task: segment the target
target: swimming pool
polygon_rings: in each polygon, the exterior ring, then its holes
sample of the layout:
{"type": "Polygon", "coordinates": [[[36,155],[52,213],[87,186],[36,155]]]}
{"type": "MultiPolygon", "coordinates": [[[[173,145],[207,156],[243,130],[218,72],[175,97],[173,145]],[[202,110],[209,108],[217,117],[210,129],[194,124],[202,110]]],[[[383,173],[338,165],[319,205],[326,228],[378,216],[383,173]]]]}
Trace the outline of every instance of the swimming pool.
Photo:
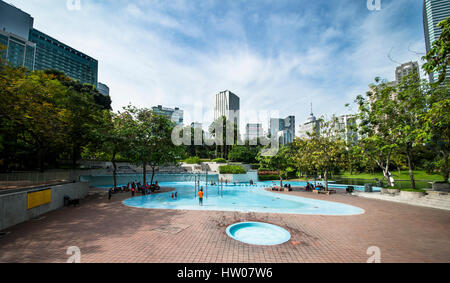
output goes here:
{"type": "Polygon", "coordinates": [[[255,212],[266,213],[295,214],[318,215],[356,215],[364,213],[363,209],[357,207],[339,203],[312,199],[288,195],[278,194],[264,190],[268,184],[265,182],[258,182],[255,187],[246,186],[242,184],[226,186],[221,189],[217,186],[208,186],[208,190],[203,183],[204,194],[203,206],[199,206],[197,195],[194,188],[194,182],[165,182],[160,184],[162,186],[175,188],[178,195],[178,199],[172,200],[172,192],[133,197],[122,202],[127,206],[154,209],[189,210],[224,211],[255,212]]]}

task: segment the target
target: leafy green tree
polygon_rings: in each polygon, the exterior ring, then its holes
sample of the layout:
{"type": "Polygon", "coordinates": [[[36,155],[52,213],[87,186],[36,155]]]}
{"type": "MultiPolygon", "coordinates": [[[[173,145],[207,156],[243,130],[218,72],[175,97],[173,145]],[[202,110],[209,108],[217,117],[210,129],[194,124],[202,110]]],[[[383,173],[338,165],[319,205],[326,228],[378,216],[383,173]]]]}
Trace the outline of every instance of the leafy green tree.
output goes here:
{"type": "Polygon", "coordinates": [[[329,175],[333,169],[343,165],[345,145],[345,143],[339,131],[337,131],[335,125],[338,122],[334,116],[330,121],[322,122],[320,134],[314,132],[307,144],[307,152],[309,153],[308,157],[311,165],[317,172],[323,172],[326,190],[328,190],[328,181],[329,175]]]}
{"type": "Polygon", "coordinates": [[[252,147],[247,145],[245,146],[241,146],[235,145],[229,153],[228,155],[228,159],[232,161],[242,162],[251,163],[255,163],[257,155],[258,155],[259,149],[258,147],[252,147]]]}
{"type": "Polygon", "coordinates": [[[428,111],[423,114],[423,130],[420,135],[424,142],[428,142],[435,151],[442,157],[442,171],[445,182],[449,180],[449,167],[448,162],[450,151],[450,96],[449,98],[450,90],[450,84],[446,83],[441,85],[434,89],[432,91],[430,98],[430,107],[428,111]]]}
{"type": "Polygon", "coordinates": [[[218,118],[210,125],[209,130],[210,134],[215,138],[216,142],[216,158],[218,157],[219,147],[220,149],[220,158],[227,158],[229,152],[233,145],[237,145],[240,140],[238,129],[238,125],[229,120],[224,116],[218,118]],[[227,141],[227,135],[229,135],[232,134],[233,136],[232,144],[230,146],[230,141],[227,141]]]}
{"type": "Polygon", "coordinates": [[[413,72],[404,78],[398,87],[398,91],[393,99],[396,106],[395,112],[396,114],[395,119],[392,123],[392,131],[398,134],[398,138],[397,142],[398,146],[398,150],[404,151],[406,155],[410,178],[411,186],[413,190],[416,188],[413,170],[413,162],[414,158],[413,153],[414,147],[422,145],[419,137],[422,132],[423,122],[421,118],[427,111],[428,93],[428,85],[425,81],[421,81],[418,73],[413,72]]]}
{"type": "Polygon", "coordinates": [[[360,95],[355,100],[359,107],[358,116],[360,121],[359,128],[359,135],[362,137],[359,143],[363,151],[363,154],[369,158],[380,167],[389,186],[391,186],[389,171],[391,163],[391,158],[394,150],[398,148],[399,139],[400,135],[398,131],[395,131],[398,114],[397,102],[394,99],[396,91],[396,87],[376,77],[376,84],[371,85],[371,90],[364,97],[360,95]]]}
{"type": "Polygon", "coordinates": [[[156,167],[175,164],[177,159],[181,156],[180,148],[174,145],[171,139],[171,136],[174,125],[170,120],[163,116],[155,114],[152,110],[144,108],[145,109],[139,109],[129,106],[126,110],[135,118],[135,124],[133,128],[133,134],[134,140],[132,144],[132,159],[138,164],[142,165],[143,169],[143,180],[146,184],[147,165],[152,169],[151,185],[153,184],[154,176],[156,167]]]}
{"type": "Polygon", "coordinates": [[[445,80],[447,72],[447,67],[449,66],[450,58],[450,18],[448,17],[437,25],[441,30],[441,34],[438,40],[433,43],[432,47],[423,59],[427,61],[423,66],[423,69],[429,74],[436,72],[440,72],[439,78],[435,85],[441,84],[445,80]]]}
{"type": "Polygon", "coordinates": [[[260,153],[258,153],[257,159],[263,167],[275,169],[278,173],[280,180],[280,188],[283,187],[283,178],[282,173],[291,165],[290,160],[288,157],[289,152],[289,148],[285,146],[281,146],[278,150],[274,148],[270,148],[268,153],[272,150],[272,154],[268,156],[264,156],[260,153]]]}
{"type": "Polygon", "coordinates": [[[116,114],[108,111],[104,111],[101,117],[101,126],[94,129],[93,133],[95,137],[90,147],[99,152],[106,153],[113,165],[113,181],[114,187],[117,187],[117,157],[119,154],[123,156],[130,156],[132,147],[134,124],[133,118],[129,113],[125,112],[116,114]]]}

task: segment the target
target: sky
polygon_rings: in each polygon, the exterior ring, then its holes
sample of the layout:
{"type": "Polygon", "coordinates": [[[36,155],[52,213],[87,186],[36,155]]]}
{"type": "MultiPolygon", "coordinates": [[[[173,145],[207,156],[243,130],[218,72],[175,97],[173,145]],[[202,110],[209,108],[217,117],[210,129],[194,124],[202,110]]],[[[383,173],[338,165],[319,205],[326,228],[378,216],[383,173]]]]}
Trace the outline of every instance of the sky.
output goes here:
{"type": "Polygon", "coordinates": [[[344,107],[348,103],[352,103],[358,94],[364,94],[376,76],[393,81],[396,66],[409,61],[420,61],[425,52],[422,12],[422,0],[381,0],[381,10],[368,9],[367,0],[175,0],[5,0],[34,17],[34,27],[99,61],[98,80],[108,85],[115,112],[128,104],[148,108],[158,105],[185,109],[185,125],[195,120],[207,124],[212,120],[214,95],[227,89],[238,95],[241,103],[241,130],[246,122],[261,122],[266,131],[269,117],[284,118],[290,115],[296,116],[297,127],[309,117],[312,102],[314,114],[318,117],[356,113],[356,106],[344,107]]]}

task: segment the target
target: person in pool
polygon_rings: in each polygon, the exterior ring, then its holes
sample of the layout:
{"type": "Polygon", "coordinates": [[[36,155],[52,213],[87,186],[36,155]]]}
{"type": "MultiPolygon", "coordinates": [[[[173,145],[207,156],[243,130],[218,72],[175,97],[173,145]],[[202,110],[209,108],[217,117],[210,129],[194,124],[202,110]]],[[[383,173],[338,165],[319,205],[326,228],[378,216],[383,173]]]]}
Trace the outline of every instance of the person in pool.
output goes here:
{"type": "Polygon", "coordinates": [[[203,187],[202,186],[198,193],[199,199],[199,205],[202,206],[203,206],[203,193],[204,195],[203,191],[203,187]]]}

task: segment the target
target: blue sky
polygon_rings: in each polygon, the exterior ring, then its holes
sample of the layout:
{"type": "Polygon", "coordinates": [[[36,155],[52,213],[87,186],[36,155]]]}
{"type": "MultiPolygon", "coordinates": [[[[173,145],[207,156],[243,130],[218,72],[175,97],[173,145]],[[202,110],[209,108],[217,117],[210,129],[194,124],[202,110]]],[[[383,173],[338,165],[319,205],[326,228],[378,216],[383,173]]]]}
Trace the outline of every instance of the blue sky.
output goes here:
{"type": "Polygon", "coordinates": [[[186,110],[186,122],[211,120],[214,93],[228,89],[241,96],[241,123],[261,121],[267,130],[267,112],[272,109],[272,115],[286,116],[295,114],[298,124],[304,122],[309,115],[310,103],[313,103],[315,116],[352,113],[357,108],[345,109],[345,103],[351,103],[358,94],[364,94],[376,75],[393,81],[395,66],[411,60],[419,61],[425,49],[422,21],[422,0],[381,0],[381,11],[367,10],[367,0],[247,0],[147,0],[126,1],[122,0],[81,0],[81,10],[68,10],[65,0],[6,0],[35,17],[35,27],[65,43],[99,60],[99,80],[110,86],[114,109],[118,110],[129,103],[143,108],[161,104],[170,107],[177,106],[186,110]]]}

